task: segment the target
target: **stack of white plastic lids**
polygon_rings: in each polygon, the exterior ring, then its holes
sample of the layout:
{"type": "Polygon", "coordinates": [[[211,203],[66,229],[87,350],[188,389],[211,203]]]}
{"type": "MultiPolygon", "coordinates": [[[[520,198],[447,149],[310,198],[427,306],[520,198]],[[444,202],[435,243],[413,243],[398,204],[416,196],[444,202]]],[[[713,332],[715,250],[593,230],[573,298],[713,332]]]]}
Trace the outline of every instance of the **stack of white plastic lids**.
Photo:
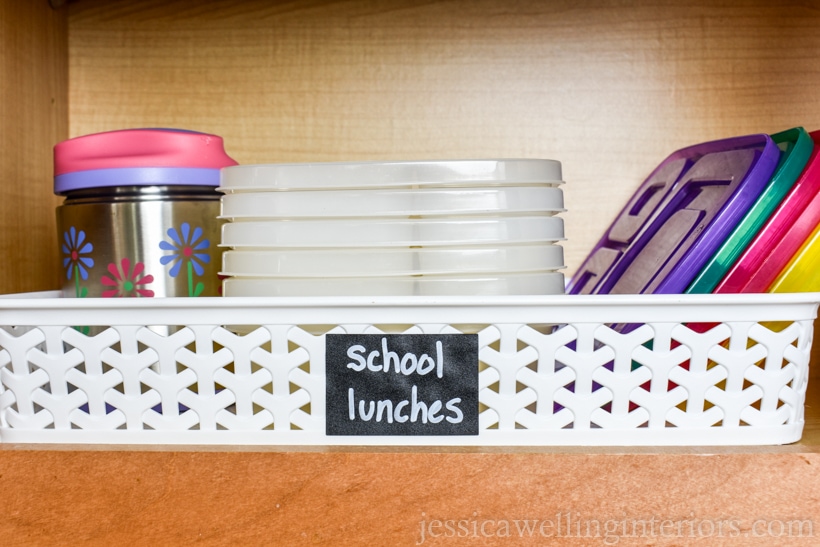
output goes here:
{"type": "Polygon", "coordinates": [[[533,158],[496,160],[469,160],[246,165],[224,168],[221,173],[222,217],[226,222],[222,231],[224,296],[308,296],[495,295],[558,294],[564,292],[563,263],[563,194],[560,162],[533,158]]]}

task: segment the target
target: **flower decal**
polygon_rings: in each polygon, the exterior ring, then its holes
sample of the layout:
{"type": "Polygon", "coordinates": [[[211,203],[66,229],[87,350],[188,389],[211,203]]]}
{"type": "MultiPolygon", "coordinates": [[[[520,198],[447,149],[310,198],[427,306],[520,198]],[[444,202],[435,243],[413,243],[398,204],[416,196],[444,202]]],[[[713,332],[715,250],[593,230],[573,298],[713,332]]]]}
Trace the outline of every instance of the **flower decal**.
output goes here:
{"type": "Polygon", "coordinates": [[[204,284],[200,282],[194,284],[194,273],[199,276],[204,274],[203,264],[210,263],[210,255],[206,252],[202,252],[209,248],[210,244],[209,240],[203,238],[203,228],[197,227],[192,230],[188,223],[183,223],[178,231],[172,227],[166,230],[171,242],[164,240],[159,242],[160,249],[172,252],[160,258],[161,265],[172,265],[168,275],[176,277],[185,265],[188,281],[188,296],[198,296],[204,291],[204,284]]]}
{"type": "Polygon", "coordinates": [[[104,275],[101,280],[103,285],[111,288],[103,290],[102,297],[154,297],[154,291],[144,286],[154,281],[153,275],[142,275],[146,266],[141,262],[137,262],[131,270],[131,261],[127,258],[123,258],[118,265],[112,262],[108,266],[108,271],[112,276],[104,275]]]}
{"type": "Polygon", "coordinates": [[[63,234],[62,253],[63,251],[63,264],[66,271],[67,279],[75,279],[75,291],[77,297],[85,297],[88,292],[87,287],[80,287],[80,277],[83,281],[88,279],[88,270],[94,266],[94,260],[89,256],[82,256],[87,255],[93,251],[93,244],[87,241],[84,230],[77,230],[73,225],[69,230],[63,234]]]}

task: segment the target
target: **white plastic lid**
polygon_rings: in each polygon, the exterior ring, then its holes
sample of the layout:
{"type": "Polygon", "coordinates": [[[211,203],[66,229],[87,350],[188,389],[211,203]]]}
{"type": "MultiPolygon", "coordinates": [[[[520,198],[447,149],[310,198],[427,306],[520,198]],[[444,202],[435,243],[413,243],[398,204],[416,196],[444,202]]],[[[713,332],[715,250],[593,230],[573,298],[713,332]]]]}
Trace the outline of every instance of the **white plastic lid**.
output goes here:
{"type": "Polygon", "coordinates": [[[226,194],[221,197],[221,219],[336,218],[369,218],[403,216],[445,216],[536,213],[559,213],[564,211],[562,189],[553,187],[503,187],[474,189],[447,188],[349,190],[274,192],[257,192],[226,194]]]}
{"type": "Polygon", "coordinates": [[[253,297],[276,296],[411,296],[415,295],[434,296],[523,295],[551,295],[564,293],[564,274],[553,272],[536,272],[538,273],[461,276],[405,276],[360,278],[356,277],[344,278],[252,278],[236,277],[223,280],[223,295],[228,296],[253,297]]]}
{"type": "Polygon", "coordinates": [[[428,186],[476,186],[544,184],[562,184],[561,165],[559,161],[544,159],[482,159],[475,160],[359,162],[342,162],[246,165],[227,167],[221,171],[220,191],[228,192],[263,190],[292,190],[428,186]]]}
{"type": "Polygon", "coordinates": [[[560,216],[533,216],[490,218],[428,219],[366,219],[238,221],[225,223],[222,227],[221,246],[235,248],[269,248],[364,247],[389,247],[511,244],[537,242],[556,242],[564,240],[564,223],[560,216]]]}
{"type": "Polygon", "coordinates": [[[329,275],[336,277],[371,277],[425,274],[453,274],[488,272],[525,272],[563,269],[563,248],[558,245],[557,244],[508,246],[495,248],[477,247],[466,249],[438,248],[392,248],[375,250],[361,249],[327,249],[263,251],[226,251],[223,255],[223,275],[232,276],[277,277],[325,277],[329,275]]]}

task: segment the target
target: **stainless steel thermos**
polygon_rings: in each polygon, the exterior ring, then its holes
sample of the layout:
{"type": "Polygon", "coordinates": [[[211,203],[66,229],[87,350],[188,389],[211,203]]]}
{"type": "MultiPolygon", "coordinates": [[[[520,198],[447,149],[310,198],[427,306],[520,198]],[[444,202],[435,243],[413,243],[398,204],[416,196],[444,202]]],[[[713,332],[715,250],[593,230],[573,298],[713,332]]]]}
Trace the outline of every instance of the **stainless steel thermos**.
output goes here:
{"type": "Polygon", "coordinates": [[[221,284],[218,273],[221,266],[219,210],[219,168],[237,164],[226,154],[221,137],[198,132],[166,129],[134,129],[93,134],[65,141],[55,146],[55,193],[66,197],[57,210],[57,224],[62,270],[62,292],[65,297],[121,297],[218,296],[221,284]]]}

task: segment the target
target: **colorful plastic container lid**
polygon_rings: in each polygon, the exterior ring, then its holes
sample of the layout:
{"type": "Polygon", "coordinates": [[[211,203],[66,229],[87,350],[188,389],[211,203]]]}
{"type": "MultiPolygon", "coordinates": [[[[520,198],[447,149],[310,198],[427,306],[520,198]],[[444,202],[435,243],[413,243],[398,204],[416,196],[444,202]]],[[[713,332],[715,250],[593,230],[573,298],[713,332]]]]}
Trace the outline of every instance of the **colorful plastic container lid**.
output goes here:
{"type": "Polygon", "coordinates": [[[780,161],[774,174],[757,201],[686,290],[687,293],[707,294],[712,292],[761,229],[803,172],[812,154],[814,143],[810,135],[801,126],[772,135],[772,139],[781,151],[780,161]]]}
{"type": "Polygon", "coordinates": [[[820,266],[820,226],[819,224],[769,287],[767,292],[775,292],[779,293],[790,292],[817,292],[820,288],[820,277],[818,273],[820,266]]]}
{"type": "Polygon", "coordinates": [[[708,142],[685,149],[695,163],[681,176],[667,199],[611,268],[594,292],[603,294],[682,294],[756,201],[773,175],[780,157],[780,151],[769,135],[758,134],[708,142]]]}
{"type": "Polygon", "coordinates": [[[585,294],[592,293],[629,246],[633,243],[644,227],[660,209],[676,186],[681,176],[692,164],[694,160],[687,154],[688,150],[681,150],[672,154],[661,162],[638,188],[601,237],[570,280],[567,291],[571,294],[585,294]]]}
{"type": "Polygon", "coordinates": [[[455,216],[521,214],[556,214],[564,211],[562,188],[524,186],[520,187],[480,188],[452,188],[331,190],[327,191],[253,192],[222,195],[221,219],[340,218],[371,218],[405,216],[455,216]]]}
{"type": "Polygon", "coordinates": [[[357,162],[301,163],[283,164],[243,165],[224,169],[221,174],[220,191],[227,192],[281,190],[321,190],[359,188],[384,188],[422,186],[445,186],[462,187],[539,184],[556,185],[563,183],[560,161],[545,159],[478,159],[472,160],[357,162]]]}
{"type": "Polygon", "coordinates": [[[160,128],[141,128],[120,130],[91,134],[74,138],[58,143],[54,148],[54,192],[60,194],[81,189],[128,185],[149,185],[166,184],[218,186],[220,168],[238,165],[224,150],[223,138],[215,135],[187,130],[160,128]]]}
{"type": "Polygon", "coordinates": [[[222,227],[221,246],[235,248],[276,248],[381,247],[479,245],[500,245],[564,241],[564,222],[561,217],[538,215],[495,218],[424,219],[315,219],[227,222],[222,227]]]}
{"type": "Polygon", "coordinates": [[[820,130],[809,133],[815,146],[808,163],[798,179],[764,226],[713,291],[717,293],[760,293],[767,292],[786,266],[820,223],[820,130]]]}

